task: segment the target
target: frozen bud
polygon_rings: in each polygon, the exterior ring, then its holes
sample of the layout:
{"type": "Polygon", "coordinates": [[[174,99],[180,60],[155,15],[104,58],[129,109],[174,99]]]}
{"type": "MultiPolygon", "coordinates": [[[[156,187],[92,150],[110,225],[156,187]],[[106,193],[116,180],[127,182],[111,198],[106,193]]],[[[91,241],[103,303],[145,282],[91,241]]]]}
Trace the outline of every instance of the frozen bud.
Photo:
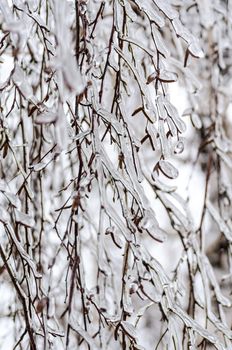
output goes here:
{"type": "Polygon", "coordinates": [[[177,154],[179,154],[183,152],[184,150],[184,142],[181,140],[179,140],[176,144],[174,149],[174,153],[177,154]]]}
{"type": "Polygon", "coordinates": [[[138,284],[135,280],[134,282],[132,282],[130,286],[129,293],[132,294],[136,293],[138,289],[138,284]]]}
{"type": "Polygon", "coordinates": [[[48,303],[48,298],[46,297],[41,298],[38,302],[36,307],[36,311],[37,313],[41,313],[47,305],[48,303]]]}
{"type": "Polygon", "coordinates": [[[85,305],[85,313],[88,314],[90,309],[90,301],[87,300],[87,301],[85,305]]]}

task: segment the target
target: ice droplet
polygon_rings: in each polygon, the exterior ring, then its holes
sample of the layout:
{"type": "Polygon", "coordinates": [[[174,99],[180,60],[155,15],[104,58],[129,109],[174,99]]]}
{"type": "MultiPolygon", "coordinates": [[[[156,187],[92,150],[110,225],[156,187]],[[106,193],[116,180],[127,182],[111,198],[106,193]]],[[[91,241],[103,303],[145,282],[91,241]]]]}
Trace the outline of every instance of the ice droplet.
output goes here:
{"type": "Polygon", "coordinates": [[[179,173],[177,169],[169,162],[165,160],[160,160],[159,163],[159,168],[165,176],[166,176],[171,179],[174,179],[178,177],[179,173]]]}
{"type": "Polygon", "coordinates": [[[130,323],[126,321],[121,321],[121,326],[126,333],[131,337],[135,339],[137,338],[137,332],[135,327],[130,323]]]}
{"type": "Polygon", "coordinates": [[[200,118],[196,113],[192,113],[191,116],[191,120],[194,127],[198,129],[201,129],[202,125],[202,122],[200,118]]]}
{"type": "Polygon", "coordinates": [[[163,68],[160,72],[159,77],[158,77],[160,81],[168,83],[175,82],[176,82],[178,77],[176,73],[175,72],[171,72],[164,69],[163,68]]]}
{"type": "Polygon", "coordinates": [[[35,171],[40,171],[44,169],[47,165],[47,163],[41,162],[30,166],[29,167],[29,168],[34,170],[35,171]]]}
{"type": "Polygon", "coordinates": [[[204,54],[202,50],[196,41],[197,40],[193,41],[189,46],[188,49],[189,51],[192,55],[193,56],[197,58],[203,58],[204,56],[204,54]]]}

